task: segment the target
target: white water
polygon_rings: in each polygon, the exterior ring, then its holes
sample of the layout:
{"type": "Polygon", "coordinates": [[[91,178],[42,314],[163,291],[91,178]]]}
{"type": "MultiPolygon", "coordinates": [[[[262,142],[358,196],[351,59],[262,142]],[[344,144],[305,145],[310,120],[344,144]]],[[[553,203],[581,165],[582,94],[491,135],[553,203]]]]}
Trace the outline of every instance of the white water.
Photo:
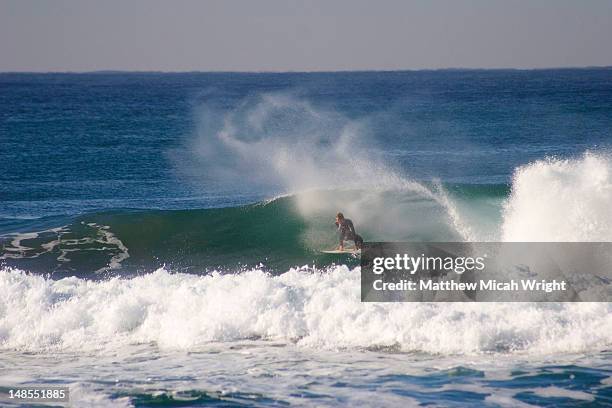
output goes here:
{"type": "Polygon", "coordinates": [[[0,238],[11,239],[3,245],[4,254],[0,255],[0,261],[7,259],[33,259],[49,254],[58,254],[55,257],[58,263],[71,263],[70,253],[86,251],[101,251],[110,252],[110,258],[106,266],[102,267],[95,272],[97,273],[120,268],[122,262],[130,257],[127,246],[110,231],[110,226],[93,223],[80,223],[93,231],[96,235],[79,238],[65,238],[73,233],[68,225],[40,231],[23,233],[14,233],[0,236],[0,238]],[[38,239],[43,242],[33,247],[26,247],[22,241],[38,239]]]}
{"type": "Polygon", "coordinates": [[[537,161],[516,170],[512,184],[512,193],[505,206],[502,235],[504,241],[543,241],[558,242],[612,241],[612,160],[609,156],[593,153],[586,153],[580,158],[568,160],[552,159],[537,161]]]}
{"type": "Polygon", "coordinates": [[[0,271],[0,348],[32,351],[115,349],[129,344],[153,342],[163,349],[192,350],[210,342],[225,342],[256,338],[293,343],[305,348],[326,349],[391,347],[402,350],[444,354],[473,355],[490,352],[541,355],[556,353],[595,352],[612,346],[612,309],[609,303],[574,303],[552,304],[510,303],[489,304],[475,303],[427,303],[373,304],[361,303],[359,293],[359,271],[337,266],[325,272],[309,270],[291,270],[275,278],[257,270],[234,275],[199,276],[170,273],[162,269],[140,277],[96,282],[71,278],[56,281],[7,269],[0,271]]]}

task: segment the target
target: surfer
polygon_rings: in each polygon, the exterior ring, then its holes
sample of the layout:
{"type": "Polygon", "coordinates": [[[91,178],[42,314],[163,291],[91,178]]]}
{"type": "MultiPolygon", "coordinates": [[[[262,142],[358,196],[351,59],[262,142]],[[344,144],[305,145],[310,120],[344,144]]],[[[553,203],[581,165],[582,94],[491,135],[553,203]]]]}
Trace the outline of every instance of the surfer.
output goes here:
{"type": "Polygon", "coordinates": [[[337,212],[335,223],[339,234],[339,245],[338,249],[343,252],[344,248],[344,240],[350,240],[354,241],[356,249],[361,249],[363,242],[363,238],[356,233],[354,226],[351,220],[344,217],[343,213],[337,212]]]}

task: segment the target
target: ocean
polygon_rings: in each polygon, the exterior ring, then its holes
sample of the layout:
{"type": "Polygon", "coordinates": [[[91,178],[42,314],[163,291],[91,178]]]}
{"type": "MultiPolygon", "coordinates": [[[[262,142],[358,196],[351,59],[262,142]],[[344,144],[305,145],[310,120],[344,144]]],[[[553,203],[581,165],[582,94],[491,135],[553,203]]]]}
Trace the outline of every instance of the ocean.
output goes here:
{"type": "Polygon", "coordinates": [[[465,70],[311,73],[2,73],[0,81],[0,391],[17,385],[70,386],[72,406],[416,406],[567,407],[612,406],[612,307],[606,303],[360,303],[360,261],[350,256],[320,253],[336,244],[334,216],[342,210],[366,241],[612,241],[612,68],[537,70],[465,70]]]}

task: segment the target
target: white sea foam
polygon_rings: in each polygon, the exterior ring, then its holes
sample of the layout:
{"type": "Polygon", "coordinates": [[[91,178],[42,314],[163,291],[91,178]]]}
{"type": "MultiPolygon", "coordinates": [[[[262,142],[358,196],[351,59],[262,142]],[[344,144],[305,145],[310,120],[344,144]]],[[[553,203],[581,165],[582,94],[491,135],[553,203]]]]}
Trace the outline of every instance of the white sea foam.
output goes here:
{"type": "Polygon", "coordinates": [[[93,233],[79,238],[66,238],[73,233],[68,225],[40,231],[24,233],[13,233],[0,236],[0,242],[5,241],[3,248],[4,253],[0,256],[0,260],[9,259],[29,259],[38,258],[44,255],[52,255],[58,262],[66,263],[71,261],[70,253],[85,251],[108,251],[111,257],[106,265],[100,268],[95,272],[103,272],[108,270],[120,268],[122,262],[130,257],[128,249],[119,238],[112,233],[109,226],[92,223],[80,223],[93,233]],[[23,241],[40,240],[33,247],[25,246],[23,241]]]}
{"type": "Polygon", "coordinates": [[[519,168],[515,172],[512,185],[512,193],[505,206],[502,235],[504,241],[570,241],[574,242],[593,241],[612,241],[612,159],[604,154],[587,153],[580,158],[568,160],[553,159],[541,160],[519,168]]]}
{"type": "Polygon", "coordinates": [[[489,353],[540,355],[598,351],[612,346],[612,308],[609,303],[553,303],[549,304],[515,303],[484,304],[480,303],[427,303],[373,304],[361,303],[359,293],[359,271],[337,266],[324,273],[307,269],[293,269],[275,278],[257,269],[233,275],[214,274],[203,276],[170,273],[162,269],[140,277],[93,282],[72,277],[56,281],[10,269],[0,271],[0,344],[2,348],[37,351],[50,349],[81,350],[121,346],[125,344],[153,342],[163,349],[193,349],[206,343],[258,338],[295,343],[300,347],[329,349],[394,347],[406,351],[466,355],[489,353]]]}
{"type": "Polygon", "coordinates": [[[593,394],[580,391],[576,390],[569,390],[564,388],[560,388],[555,386],[551,386],[547,387],[538,387],[531,390],[537,395],[548,398],[554,397],[563,398],[567,398],[575,400],[580,400],[592,402],[594,401],[595,397],[593,394]]]}

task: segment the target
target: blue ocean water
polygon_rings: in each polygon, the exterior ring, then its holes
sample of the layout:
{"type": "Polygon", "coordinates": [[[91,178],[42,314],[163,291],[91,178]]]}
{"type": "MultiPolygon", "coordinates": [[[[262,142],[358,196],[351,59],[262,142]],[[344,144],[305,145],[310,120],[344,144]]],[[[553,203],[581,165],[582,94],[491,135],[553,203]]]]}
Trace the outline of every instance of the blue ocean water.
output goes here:
{"type": "Polygon", "coordinates": [[[0,349],[0,385],[69,383],[75,400],[87,405],[165,406],[296,405],[575,406],[612,406],[612,316],[609,304],[414,304],[366,305],[359,303],[359,268],[356,260],[320,254],[319,250],[334,245],[333,215],[340,209],[353,219],[359,232],[368,240],[612,241],[612,138],[612,69],[562,69],[554,70],[458,70],[394,72],[286,73],[179,73],[0,74],[0,349]]]}
{"type": "MultiPolygon", "coordinates": [[[[3,217],[40,216],[58,213],[74,213],[97,208],[188,208],[217,207],[251,199],[246,192],[232,190],[231,185],[196,188],[177,178],[175,166],[167,159],[170,150],[185,148],[185,141],[196,132],[200,109],[203,105],[221,112],[230,112],[263,95],[281,93],[311,104],[322,112],[332,112],[366,127],[368,148],[380,150],[407,173],[418,179],[440,178],[444,181],[460,183],[508,183],[515,168],[548,155],[572,156],[590,149],[609,147],[612,122],[612,71],[608,69],[525,71],[445,71],[282,74],[222,74],[188,73],[182,74],[132,73],[58,74],[0,74],[1,153],[0,166],[3,217]]],[[[255,191],[255,196],[270,192],[255,191]]]]}

